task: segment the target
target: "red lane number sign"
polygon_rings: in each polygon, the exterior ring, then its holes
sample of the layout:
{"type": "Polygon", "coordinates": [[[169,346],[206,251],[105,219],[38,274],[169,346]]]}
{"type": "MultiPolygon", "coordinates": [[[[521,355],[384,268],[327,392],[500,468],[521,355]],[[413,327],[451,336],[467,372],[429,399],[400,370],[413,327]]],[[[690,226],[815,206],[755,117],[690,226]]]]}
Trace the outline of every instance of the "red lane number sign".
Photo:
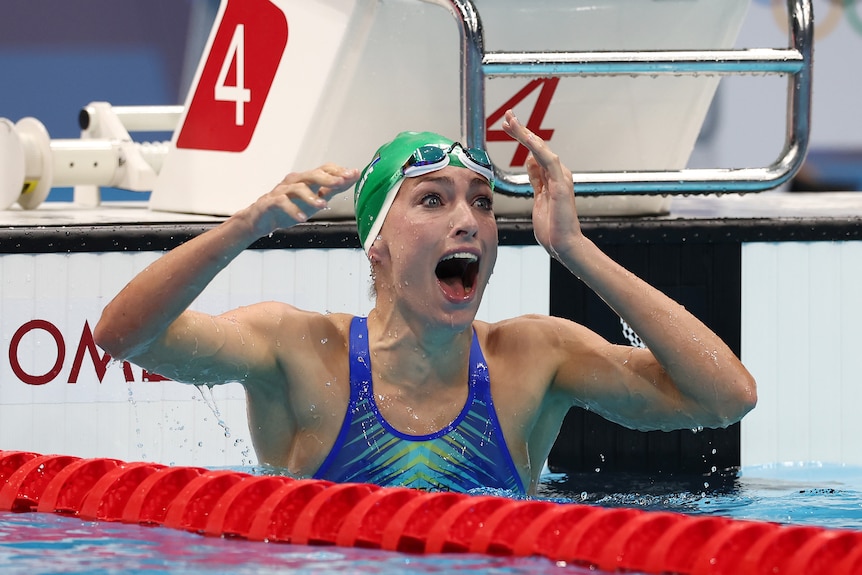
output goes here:
{"type": "Polygon", "coordinates": [[[210,50],[177,141],[177,148],[240,152],[249,145],[287,43],[288,29],[286,18],[280,9],[267,0],[230,0],[226,8],[210,50]]]}

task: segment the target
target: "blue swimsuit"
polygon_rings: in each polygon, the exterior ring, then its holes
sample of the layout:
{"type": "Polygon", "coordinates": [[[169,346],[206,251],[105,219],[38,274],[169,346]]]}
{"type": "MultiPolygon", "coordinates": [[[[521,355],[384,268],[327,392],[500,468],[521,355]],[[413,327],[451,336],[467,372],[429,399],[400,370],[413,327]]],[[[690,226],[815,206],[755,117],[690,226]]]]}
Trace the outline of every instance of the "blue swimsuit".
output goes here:
{"type": "Polygon", "coordinates": [[[476,488],[498,488],[524,494],[525,489],[506,445],[492,401],[487,366],[474,331],[470,356],[469,395],[463,409],[454,421],[439,431],[426,435],[407,435],[393,428],[382,416],[374,399],[368,343],[366,318],[353,318],[350,332],[350,400],[343,425],[332,449],[313,477],[338,482],[372,483],[385,486],[403,486],[428,490],[464,492],[476,488]]]}

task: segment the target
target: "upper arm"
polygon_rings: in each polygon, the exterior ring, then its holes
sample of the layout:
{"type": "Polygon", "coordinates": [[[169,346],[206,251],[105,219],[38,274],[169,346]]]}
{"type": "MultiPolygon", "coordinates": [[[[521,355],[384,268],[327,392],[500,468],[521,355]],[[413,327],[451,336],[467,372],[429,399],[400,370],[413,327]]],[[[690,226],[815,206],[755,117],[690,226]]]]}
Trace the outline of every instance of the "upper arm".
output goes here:
{"type": "Polygon", "coordinates": [[[187,309],[154,341],[142,352],[128,358],[147,369],[180,382],[199,384],[218,384],[233,381],[245,382],[264,381],[278,378],[281,370],[278,351],[283,338],[289,337],[291,326],[296,326],[302,313],[287,304],[268,302],[240,308],[215,316],[187,309]]]}
{"type": "Polygon", "coordinates": [[[553,349],[556,360],[555,373],[550,389],[554,393],[563,395],[575,404],[595,412],[612,421],[634,429],[666,429],[684,427],[694,420],[698,407],[681,393],[652,353],[646,349],[613,344],[589,329],[574,322],[558,318],[550,318],[554,336],[547,346],[553,349]]]}

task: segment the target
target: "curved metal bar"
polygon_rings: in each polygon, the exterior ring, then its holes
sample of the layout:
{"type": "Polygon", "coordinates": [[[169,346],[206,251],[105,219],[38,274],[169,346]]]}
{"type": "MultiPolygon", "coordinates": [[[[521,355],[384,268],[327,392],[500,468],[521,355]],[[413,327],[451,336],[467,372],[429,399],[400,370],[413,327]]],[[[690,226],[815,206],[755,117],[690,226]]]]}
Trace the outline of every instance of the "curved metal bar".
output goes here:
{"type": "Polygon", "coordinates": [[[483,66],[483,60],[486,56],[484,48],[484,31],[479,14],[471,0],[425,0],[426,2],[447,8],[459,24],[461,45],[460,50],[461,63],[460,84],[461,97],[460,102],[460,118],[463,141],[471,142],[470,146],[484,147],[485,137],[485,88],[483,66]]]}
{"type": "MultiPolygon", "coordinates": [[[[551,52],[485,53],[481,20],[472,0],[424,0],[447,8],[459,22],[461,35],[461,115],[462,137],[470,146],[485,146],[485,99],[484,80],[486,76],[551,76],[637,74],[789,74],[787,134],[781,156],[768,167],[736,169],[688,169],[668,171],[624,172],[580,172],[572,175],[578,194],[669,194],[678,193],[701,194],[727,192],[756,192],[773,188],[789,180],[801,168],[809,141],[813,54],[813,24],[811,0],[787,0],[790,17],[789,49],[629,52],[551,52]]],[[[497,191],[512,195],[532,195],[526,174],[516,174],[497,169],[497,191]]]]}

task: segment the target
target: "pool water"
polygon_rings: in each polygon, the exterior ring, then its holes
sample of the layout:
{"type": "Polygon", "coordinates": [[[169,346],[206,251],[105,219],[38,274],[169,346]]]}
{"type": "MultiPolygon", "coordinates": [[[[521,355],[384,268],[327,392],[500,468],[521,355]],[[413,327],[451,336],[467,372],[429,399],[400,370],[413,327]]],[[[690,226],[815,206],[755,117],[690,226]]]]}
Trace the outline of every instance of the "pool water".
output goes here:
{"type": "Polygon", "coordinates": [[[632,507],[648,510],[674,511],[695,515],[719,515],[733,518],[846,529],[862,530],[862,466],[809,463],[805,464],[780,464],[744,468],[740,471],[690,476],[663,477],[659,475],[612,473],[598,473],[570,475],[546,475],[541,494],[550,497],[564,497],[579,502],[610,507],[632,507]]]}
{"type": "Polygon", "coordinates": [[[73,573],[101,574],[118,573],[128,574],[147,573],[213,574],[217,573],[246,574],[367,574],[401,575],[408,571],[417,574],[438,573],[537,574],[556,573],[588,574],[591,570],[578,567],[564,570],[544,558],[491,557],[482,555],[454,555],[417,556],[377,550],[331,547],[317,547],[208,537],[166,528],[102,522],[88,522],[53,514],[0,512],[0,573],[17,575],[73,573]]]}
{"type": "MultiPolygon", "coordinates": [[[[290,545],[210,537],[164,528],[82,520],[53,514],[0,512],[0,571],[4,573],[209,573],[340,573],[370,574],[435,573],[534,574],[583,575],[597,572],[581,566],[558,564],[540,557],[499,557],[479,555],[409,555],[378,550],[290,545]]],[[[708,476],[672,476],[612,473],[598,473],[566,476],[549,474],[544,479],[540,497],[613,507],[632,507],[648,510],[660,510],[836,528],[862,530],[862,467],[814,464],[749,467],[737,473],[715,473],[708,476]]]]}

